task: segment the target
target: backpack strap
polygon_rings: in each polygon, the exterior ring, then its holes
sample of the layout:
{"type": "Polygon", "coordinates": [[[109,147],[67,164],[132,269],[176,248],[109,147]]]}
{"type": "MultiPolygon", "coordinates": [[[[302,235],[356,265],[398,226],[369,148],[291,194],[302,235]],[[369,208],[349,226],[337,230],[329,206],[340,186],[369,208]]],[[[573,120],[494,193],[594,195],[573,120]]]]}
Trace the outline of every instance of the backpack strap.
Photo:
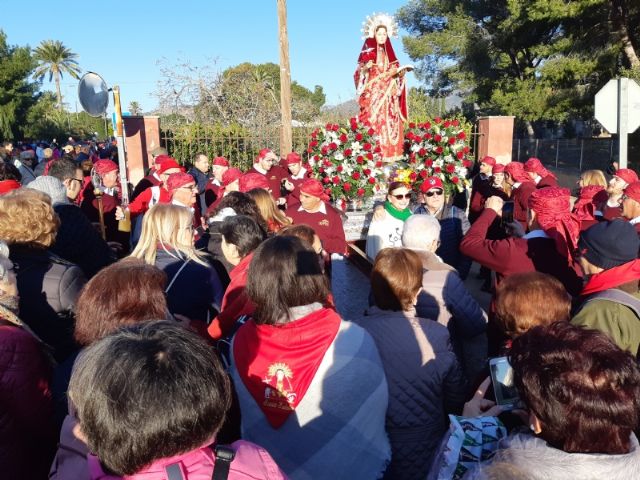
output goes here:
{"type": "Polygon", "coordinates": [[[234,336],[240,327],[249,320],[250,317],[247,315],[241,315],[236,321],[233,326],[228,335],[218,340],[216,344],[216,348],[219,354],[226,371],[228,371],[230,367],[231,363],[231,344],[234,336]]]}
{"type": "Polygon", "coordinates": [[[597,300],[604,300],[624,305],[633,311],[640,320],[640,300],[629,294],[621,290],[615,288],[611,288],[594,294],[587,298],[580,308],[581,311],[588,303],[597,300]]]}
{"type": "Polygon", "coordinates": [[[189,260],[188,259],[184,261],[182,265],[179,269],[174,275],[165,290],[165,293],[168,293],[171,288],[178,277],[182,271],[186,266],[188,264],[189,260]]]}
{"type": "Polygon", "coordinates": [[[215,457],[214,471],[213,472],[212,480],[227,480],[229,475],[230,466],[235,456],[235,451],[231,447],[223,445],[216,445],[214,449],[215,457]]]}

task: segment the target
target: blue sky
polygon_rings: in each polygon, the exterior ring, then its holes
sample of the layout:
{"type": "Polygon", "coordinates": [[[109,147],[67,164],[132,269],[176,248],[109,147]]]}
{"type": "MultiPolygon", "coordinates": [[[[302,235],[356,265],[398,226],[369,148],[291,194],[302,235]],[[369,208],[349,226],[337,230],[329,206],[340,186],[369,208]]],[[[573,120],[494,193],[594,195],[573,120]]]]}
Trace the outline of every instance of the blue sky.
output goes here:
{"type": "MultiPolygon", "coordinates": [[[[245,62],[255,63],[279,62],[277,0],[183,0],[178,2],[137,0],[100,2],[66,0],[57,4],[47,0],[10,0],[3,3],[3,28],[10,44],[37,46],[43,39],[59,40],[79,55],[78,61],[83,71],[94,71],[102,75],[109,85],[120,84],[124,110],[131,100],[139,101],[145,111],[152,109],[158,104],[153,95],[161,73],[156,61],[163,57],[171,61],[180,58],[190,59],[193,64],[202,65],[210,59],[217,59],[216,71],[245,62]]],[[[308,0],[287,0],[291,78],[312,91],[315,84],[323,86],[329,106],[355,97],[352,75],[362,42],[360,29],[366,16],[374,12],[394,13],[409,0],[325,0],[313,2],[308,0]]],[[[71,111],[76,109],[77,80],[64,76],[62,92],[71,111]]],[[[391,40],[401,64],[412,63],[403,50],[400,37],[391,40]]],[[[409,86],[420,84],[412,73],[408,75],[409,86]]],[[[45,78],[43,89],[56,90],[45,78]]]]}

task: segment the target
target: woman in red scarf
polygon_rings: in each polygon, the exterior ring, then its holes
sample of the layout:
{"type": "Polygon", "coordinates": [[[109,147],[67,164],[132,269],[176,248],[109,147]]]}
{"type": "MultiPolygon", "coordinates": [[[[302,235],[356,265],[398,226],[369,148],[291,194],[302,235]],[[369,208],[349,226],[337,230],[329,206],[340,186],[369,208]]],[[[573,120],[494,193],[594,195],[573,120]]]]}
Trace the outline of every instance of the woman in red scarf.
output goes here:
{"type": "Polygon", "coordinates": [[[389,162],[397,160],[403,155],[404,123],[407,117],[406,94],[404,76],[405,70],[399,69],[399,63],[392,47],[389,37],[394,35],[396,28],[392,18],[384,14],[379,14],[369,20],[366,27],[366,38],[358,59],[358,66],[354,75],[360,109],[359,120],[372,127],[378,135],[383,158],[389,162]]]}

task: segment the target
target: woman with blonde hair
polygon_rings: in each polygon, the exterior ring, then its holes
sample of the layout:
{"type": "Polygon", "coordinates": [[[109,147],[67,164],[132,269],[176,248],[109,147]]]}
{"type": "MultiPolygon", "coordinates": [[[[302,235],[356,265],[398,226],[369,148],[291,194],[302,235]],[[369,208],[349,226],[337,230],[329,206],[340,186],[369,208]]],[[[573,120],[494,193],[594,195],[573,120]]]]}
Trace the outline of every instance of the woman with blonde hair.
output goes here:
{"type": "Polygon", "coordinates": [[[608,183],[604,174],[601,170],[586,170],[581,174],[579,179],[577,183],[581,188],[587,186],[594,185],[601,186],[606,189],[608,183]]]}
{"type": "Polygon", "coordinates": [[[192,213],[188,208],[170,204],[156,204],[144,215],[140,240],[131,255],[159,268],[165,272],[168,278],[166,290],[168,307],[171,313],[183,315],[190,319],[208,323],[214,310],[218,310],[224,292],[217,272],[204,260],[204,256],[195,249],[192,213]]]}
{"type": "Polygon", "coordinates": [[[42,192],[30,189],[20,189],[0,197],[0,238],[8,244],[10,249],[10,259],[13,263],[16,271],[19,301],[18,307],[22,321],[44,342],[49,345],[56,360],[61,362],[77,349],[73,337],[73,316],[74,306],[81,289],[86,282],[82,270],[77,266],[53,254],[49,249],[55,241],[60,222],[52,207],[50,197],[42,192]]]}
{"type": "Polygon", "coordinates": [[[267,226],[268,234],[277,233],[282,228],[292,224],[292,220],[283,213],[277,206],[270,193],[262,188],[259,188],[248,191],[247,193],[256,203],[263,219],[267,226]]]}

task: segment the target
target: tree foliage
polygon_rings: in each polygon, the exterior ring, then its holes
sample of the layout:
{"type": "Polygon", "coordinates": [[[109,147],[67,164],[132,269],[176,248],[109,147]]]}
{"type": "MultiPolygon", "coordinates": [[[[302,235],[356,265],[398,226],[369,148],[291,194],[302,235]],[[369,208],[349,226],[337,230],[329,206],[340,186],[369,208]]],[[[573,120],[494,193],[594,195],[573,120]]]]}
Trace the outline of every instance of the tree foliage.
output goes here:
{"type": "Polygon", "coordinates": [[[514,115],[531,127],[533,121],[542,120],[564,121],[570,117],[587,117],[592,115],[593,94],[610,78],[621,72],[621,68],[635,68],[640,40],[640,2],[633,0],[413,0],[398,12],[400,24],[412,34],[403,39],[405,48],[413,60],[419,62],[418,75],[428,83],[432,93],[445,94],[459,91],[483,113],[514,115]]]}
{"type": "Polygon", "coordinates": [[[58,107],[62,111],[62,96],[60,86],[60,81],[65,73],[78,80],[81,70],[76,60],[77,55],[64,45],[61,41],[55,40],[44,40],[40,44],[34,51],[33,57],[38,63],[33,75],[37,79],[41,81],[48,73],[50,83],[54,78],[56,85],[56,91],[58,107]]]}

